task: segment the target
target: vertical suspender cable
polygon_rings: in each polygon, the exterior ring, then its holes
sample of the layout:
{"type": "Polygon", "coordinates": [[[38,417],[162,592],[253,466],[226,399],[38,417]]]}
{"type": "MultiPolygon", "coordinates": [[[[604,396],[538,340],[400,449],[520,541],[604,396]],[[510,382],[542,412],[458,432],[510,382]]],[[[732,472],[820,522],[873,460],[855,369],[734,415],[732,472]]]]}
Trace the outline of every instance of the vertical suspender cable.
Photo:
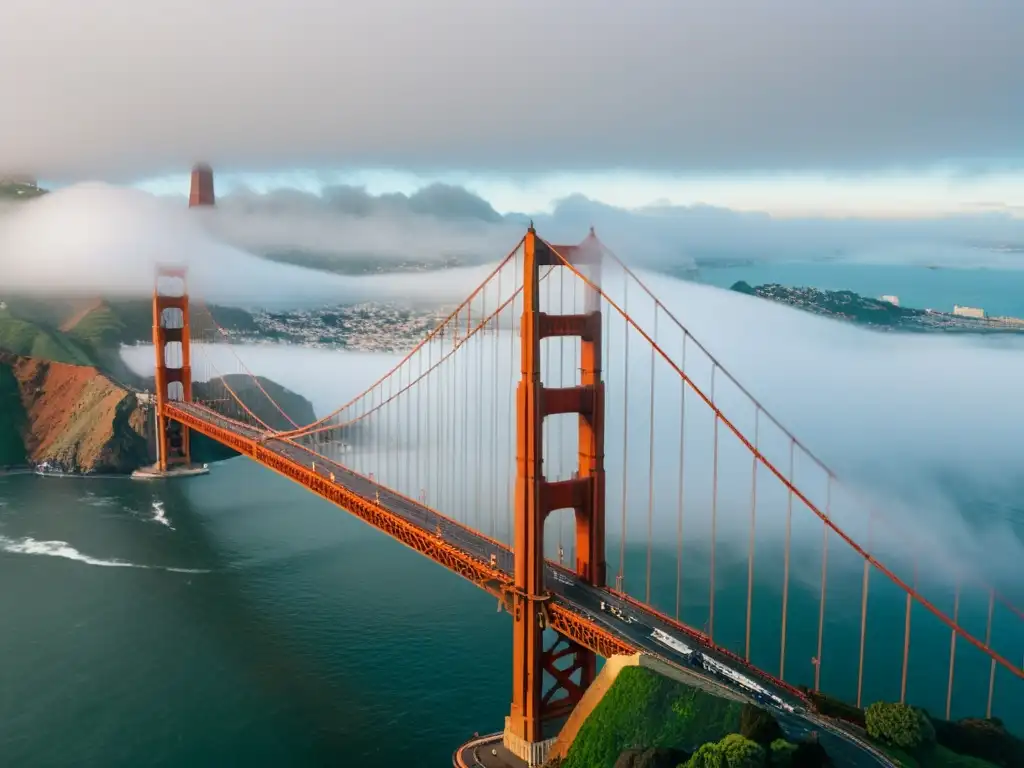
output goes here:
{"type": "Polygon", "coordinates": [[[780,666],[779,679],[784,680],[786,653],[789,581],[792,522],[792,509],[793,495],[792,488],[795,478],[795,440],[790,437],[790,460],[789,477],[790,489],[788,493],[784,558],[784,568],[782,605],[780,666]]]}
{"type": "Polygon", "coordinates": [[[504,299],[502,289],[502,277],[504,268],[498,271],[497,282],[497,303],[498,309],[495,319],[492,374],[492,396],[489,410],[492,414],[493,420],[493,429],[488,442],[491,452],[489,464],[489,489],[491,517],[491,534],[495,539],[499,538],[497,511],[499,510],[498,477],[497,446],[500,439],[498,428],[499,424],[498,413],[498,382],[501,378],[500,369],[498,363],[499,347],[501,336],[501,316],[504,299]]]}
{"type": "MultiPolygon", "coordinates": [[[[476,435],[476,452],[473,458],[474,464],[472,471],[474,476],[475,506],[477,511],[478,519],[483,516],[483,509],[481,503],[482,483],[484,470],[483,447],[483,417],[488,412],[483,406],[483,380],[486,330],[484,323],[487,317],[487,286],[481,293],[481,326],[475,338],[474,348],[478,349],[477,360],[477,384],[474,404],[476,411],[481,416],[480,423],[476,425],[474,431],[476,435]]],[[[488,525],[488,533],[493,536],[493,525],[488,525]]]]}
{"type": "Polygon", "coordinates": [[[750,662],[751,644],[752,610],[752,602],[755,548],[756,513],[757,505],[757,482],[759,439],[759,420],[760,408],[755,405],[754,448],[752,462],[751,513],[748,548],[748,569],[745,637],[745,661],[750,662]]]}
{"type": "MultiPolygon", "coordinates": [[[[505,440],[509,453],[509,462],[505,472],[506,482],[505,509],[506,513],[507,539],[509,546],[514,548],[513,528],[514,522],[514,505],[512,501],[513,486],[511,481],[518,471],[515,456],[518,426],[513,419],[515,395],[518,379],[515,362],[515,349],[517,321],[516,306],[518,302],[518,298],[513,298],[511,305],[511,317],[509,338],[510,342],[510,379],[512,383],[509,390],[507,424],[511,426],[512,432],[510,438],[505,440]]],[[[513,284],[513,289],[518,288],[518,277],[521,273],[519,265],[519,252],[517,251],[514,261],[513,284]]],[[[521,322],[519,326],[519,333],[522,333],[521,322]]]]}
{"type": "MultiPolygon", "coordinates": [[[[862,598],[858,674],[856,707],[861,708],[863,697],[863,681],[866,635],[866,629],[869,583],[870,562],[865,557],[863,565],[862,598]]],[[[869,553],[872,545],[872,527],[873,517],[869,511],[868,530],[868,549],[869,553]]]]}
{"type": "MultiPolygon", "coordinates": [[[[987,618],[985,645],[987,649],[991,649],[991,642],[994,607],[995,593],[994,589],[989,589],[989,596],[988,614],[987,618]]],[[[992,714],[992,705],[994,689],[994,684],[996,668],[996,662],[993,657],[990,662],[990,669],[986,710],[986,718],[991,720],[992,714]]]]}
{"type": "MultiPolygon", "coordinates": [[[[675,619],[680,620],[682,585],[683,538],[685,475],[685,429],[686,425],[685,412],[687,384],[685,378],[681,378],[680,413],[679,466],[678,484],[677,491],[678,495],[677,512],[677,545],[676,604],[675,619]]],[[[686,371],[686,345],[687,335],[685,330],[683,334],[680,370],[686,371]]]]}
{"type": "MultiPolygon", "coordinates": [[[[954,679],[955,656],[957,633],[954,628],[951,632],[949,663],[945,717],[946,721],[951,719],[951,707],[954,679]]],[[[958,576],[955,588],[953,618],[953,624],[958,625],[960,598],[960,578],[958,576]]]]}
{"type": "Polygon", "coordinates": [[[624,286],[624,298],[623,303],[625,319],[624,326],[624,363],[622,367],[624,378],[623,403],[623,463],[621,521],[620,558],[617,589],[624,592],[626,538],[628,467],[628,432],[629,410],[628,406],[629,388],[629,340],[630,324],[628,320],[628,296],[629,280],[627,276],[624,286]]]}
{"type": "MultiPolygon", "coordinates": [[[[905,617],[905,624],[903,658],[901,678],[901,685],[900,702],[905,704],[909,659],[911,621],[912,599],[912,595],[909,590],[906,594],[905,617]]],[[[918,572],[917,563],[915,557],[914,570],[914,589],[917,589],[917,580],[918,572]]]]}
{"type": "MultiPolygon", "coordinates": [[[[460,465],[464,474],[469,470],[469,431],[468,406],[470,394],[470,382],[472,378],[472,370],[469,358],[464,350],[469,349],[468,341],[471,328],[472,316],[472,299],[467,305],[466,329],[465,335],[457,346],[461,349],[455,355],[463,358],[462,393],[462,408],[456,408],[456,418],[461,418],[462,424],[462,443],[460,465]]],[[[460,489],[466,516],[465,520],[468,526],[471,512],[474,520],[473,525],[474,529],[479,530],[479,509],[470,509],[470,479],[466,474],[462,480],[457,477],[452,479],[460,489]]]]}
{"type": "MultiPolygon", "coordinates": [[[[717,410],[714,415],[713,461],[710,548],[710,584],[708,630],[708,635],[713,641],[714,635],[715,591],[717,516],[718,474],[719,452],[719,420],[717,410]]],[[[710,394],[711,402],[715,405],[715,374],[718,366],[712,362],[710,394]]]]}
{"type": "MultiPolygon", "coordinates": [[[[646,602],[650,605],[651,599],[652,559],[653,545],[654,474],[654,414],[655,392],[655,370],[656,350],[653,344],[651,350],[651,368],[649,424],[650,432],[649,455],[649,490],[647,532],[648,536],[646,570],[646,602]]],[[[657,345],[659,303],[655,302],[654,325],[654,341],[657,345]]]]}
{"type": "MultiPolygon", "coordinates": [[[[819,606],[817,653],[815,661],[815,691],[820,691],[820,679],[823,651],[823,634],[827,585],[828,537],[829,526],[823,524],[822,553],[821,588],[819,606]]],[[[831,497],[832,477],[829,473],[827,477],[826,517],[830,517],[831,511],[831,497]]]]}

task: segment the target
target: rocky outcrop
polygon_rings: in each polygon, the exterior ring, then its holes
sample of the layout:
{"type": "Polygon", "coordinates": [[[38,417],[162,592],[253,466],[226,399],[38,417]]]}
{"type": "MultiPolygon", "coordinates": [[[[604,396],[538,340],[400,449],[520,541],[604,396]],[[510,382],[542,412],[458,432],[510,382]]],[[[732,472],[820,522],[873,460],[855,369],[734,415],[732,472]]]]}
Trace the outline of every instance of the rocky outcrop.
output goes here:
{"type": "MultiPolygon", "coordinates": [[[[97,368],[28,357],[0,350],[0,468],[47,464],[61,471],[78,474],[125,474],[154,461],[151,437],[152,417],[148,405],[141,404],[137,395],[97,368]]],[[[270,395],[299,425],[313,422],[316,417],[309,401],[268,379],[259,378],[260,387],[247,375],[231,375],[225,379],[246,406],[275,430],[285,430],[292,426],[266,397],[270,395]]],[[[198,463],[217,461],[237,456],[235,452],[199,434],[192,435],[192,459],[198,463]]],[[[195,383],[193,395],[197,400],[224,397],[217,383],[195,383]]],[[[234,403],[220,404],[220,409],[241,418],[242,411],[231,412],[234,403]]]]}
{"type": "MultiPolygon", "coordinates": [[[[36,465],[46,463],[68,472],[88,474],[99,473],[127,473],[149,461],[149,448],[146,436],[146,414],[134,394],[112,382],[95,368],[47,361],[0,352],[0,377],[7,381],[10,389],[16,387],[21,412],[10,415],[17,406],[10,392],[3,408],[7,416],[6,443],[13,443],[15,431],[20,435],[25,463],[36,465]]],[[[0,443],[5,442],[5,436],[0,434],[0,443]]],[[[10,455],[17,453],[8,445],[10,455]]]]}

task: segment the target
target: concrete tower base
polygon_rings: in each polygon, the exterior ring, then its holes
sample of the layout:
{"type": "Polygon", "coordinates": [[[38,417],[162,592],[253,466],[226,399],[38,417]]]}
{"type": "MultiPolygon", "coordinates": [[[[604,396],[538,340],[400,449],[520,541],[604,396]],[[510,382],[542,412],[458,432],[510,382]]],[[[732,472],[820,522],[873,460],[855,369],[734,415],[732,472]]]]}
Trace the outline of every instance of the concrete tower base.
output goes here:
{"type": "Polygon", "coordinates": [[[557,742],[557,737],[549,738],[539,742],[528,742],[510,731],[509,726],[510,717],[506,717],[503,739],[503,745],[509,752],[532,768],[543,765],[546,761],[553,745],[557,742]]]}

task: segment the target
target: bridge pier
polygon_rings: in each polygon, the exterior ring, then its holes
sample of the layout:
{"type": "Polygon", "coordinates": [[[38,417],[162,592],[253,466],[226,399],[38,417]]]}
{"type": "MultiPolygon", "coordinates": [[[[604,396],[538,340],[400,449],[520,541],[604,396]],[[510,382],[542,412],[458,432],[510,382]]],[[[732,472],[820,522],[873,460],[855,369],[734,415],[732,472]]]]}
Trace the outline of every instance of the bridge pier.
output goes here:
{"type": "Polygon", "coordinates": [[[557,740],[557,735],[535,742],[522,739],[510,731],[510,718],[506,716],[505,729],[502,743],[506,750],[531,768],[543,765],[547,760],[551,750],[557,740]]]}
{"type": "Polygon", "coordinates": [[[160,266],[157,270],[153,298],[153,337],[155,360],[155,430],[156,464],[135,474],[140,477],[163,477],[186,476],[205,472],[204,468],[194,468],[191,463],[190,429],[165,415],[167,402],[190,402],[192,398],[189,303],[186,280],[187,271],[184,267],[160,266]]]}
{"type": "Polygon", "coordinates": [[[542,765],[557,734],[553,726],[571,712],[596,676],[596,654],[559,635],[551,646],[544,647],[544,631],[549,625],[546,603],[550,596],[545,586],[544,527],[547,517],[556,510],[572,509],[575,518],[576,574],[586,583],[603,587],[606,576],[605,554],[604,393],[601,372],[601,327],[600,296],[593,288],[588,293],[583,315],[550,315],[540,310],[540,267],[587,266],[594,284],[599,286],[601,249],[593,233],[578,246],[552,247],[539,238],[531,225],[523,244],[523,313],[521,319],[521,378],[517,391],[517,477],[514,504],[514,590],[510,607],[513,615],[513,697],[503,736],[503,747],[530,766],[542,765]],[[573,479],[549,483],[543,473],[543,427],[545,416],[576,413],[579,417],[579,460],[573,479]],[[571,387],[546,387],[542,384],[540,345],[542,338],[573,337],[581,338],[581,384],[571,387]],[[554,681],[546,689],[546,678],[554,681]]]}

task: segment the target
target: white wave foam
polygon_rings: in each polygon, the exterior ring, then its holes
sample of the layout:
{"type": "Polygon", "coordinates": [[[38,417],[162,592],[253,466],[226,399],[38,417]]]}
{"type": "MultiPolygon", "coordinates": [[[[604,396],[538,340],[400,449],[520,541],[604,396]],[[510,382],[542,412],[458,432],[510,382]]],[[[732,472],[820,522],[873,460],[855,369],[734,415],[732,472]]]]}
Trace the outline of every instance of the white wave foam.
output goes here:
{"type": "Polygon", "coordinates": [[[152,503],[152,511],[153,513],[152,520],[165,526],[172,530],[175,529],[167,517],[164,509],[163,502],[155,499],[152,503]]]}
{"type": "Polygon", "coordinates": [[[91,565],[105,567],[122,567],[152,570],[160,570],[179,573],[209,573],[209,570],[179,568],[138,564],[118,559],[104,559],[92,557],[80,552],[68,543],[61,541],[43,541],[28,537],[18,540],[0,536],[0,550],[8,553],[59,557],[91,565]]]}

